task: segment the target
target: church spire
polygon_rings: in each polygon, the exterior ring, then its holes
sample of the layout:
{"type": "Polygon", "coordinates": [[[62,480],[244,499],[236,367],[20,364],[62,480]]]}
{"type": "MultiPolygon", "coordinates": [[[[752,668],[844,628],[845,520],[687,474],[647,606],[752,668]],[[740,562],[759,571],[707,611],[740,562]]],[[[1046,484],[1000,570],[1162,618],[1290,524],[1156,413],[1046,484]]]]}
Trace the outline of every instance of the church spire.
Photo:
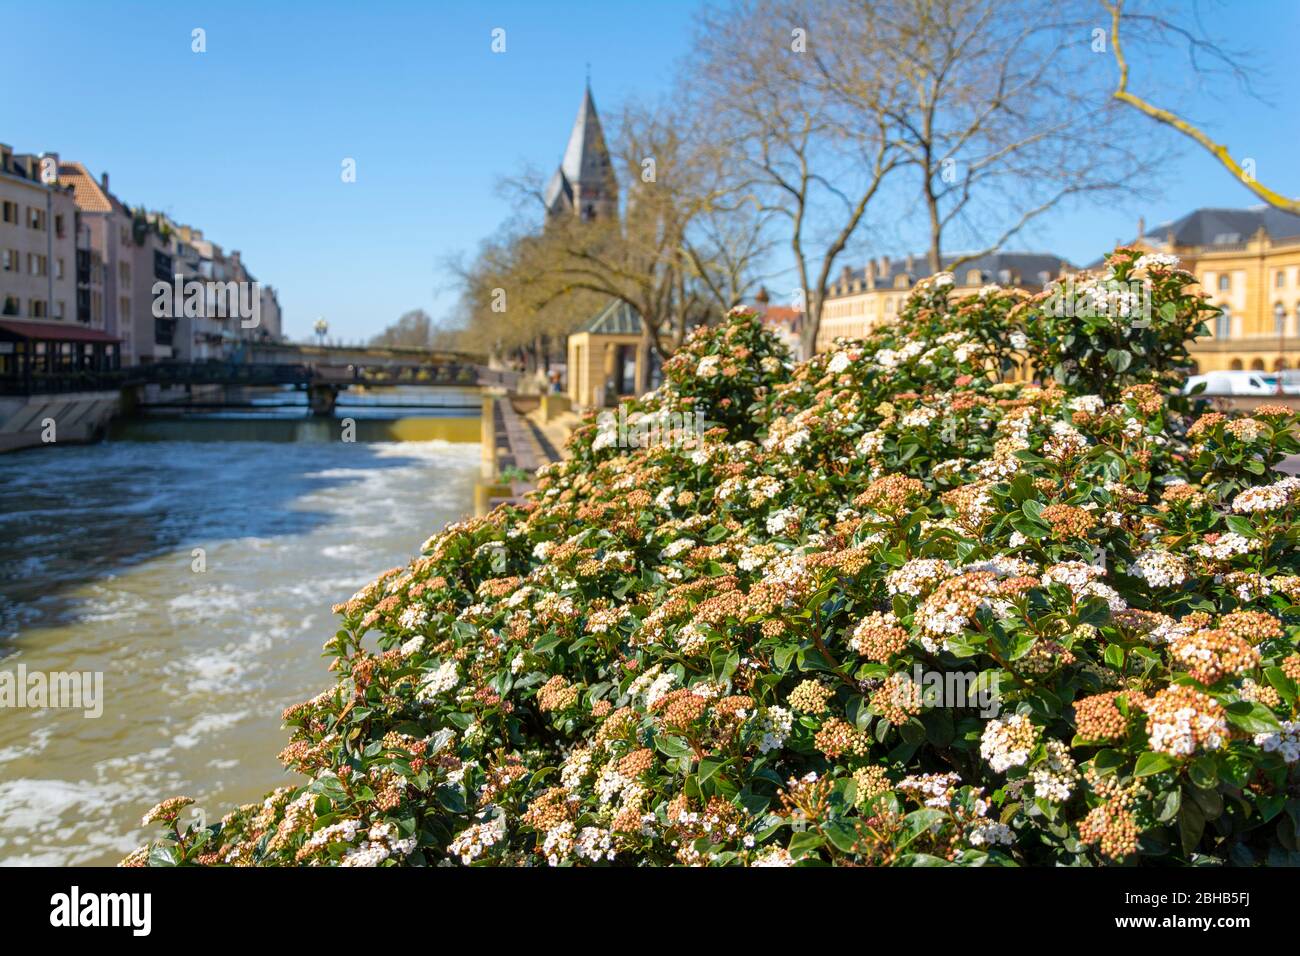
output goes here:
{"type": "Polygon", "coordinates": [[[588,76],[583,98],[560,166],[547,188],[546,199],[549,212],[553,215],[563,212],[575,213],[585,220],[611,217],[617,213],[617,189],[610,157],[591,90],[588,76]]]}

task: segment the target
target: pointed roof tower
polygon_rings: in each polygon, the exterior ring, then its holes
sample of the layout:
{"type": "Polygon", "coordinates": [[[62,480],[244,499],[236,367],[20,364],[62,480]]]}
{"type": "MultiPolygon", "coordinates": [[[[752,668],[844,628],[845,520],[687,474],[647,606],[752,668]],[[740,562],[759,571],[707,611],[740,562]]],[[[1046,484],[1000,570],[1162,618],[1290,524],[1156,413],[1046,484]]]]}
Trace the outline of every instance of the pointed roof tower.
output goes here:
{"type": "Polygon", "coordinates": [[[549,213],[555,215],[564,212],[576,213],[584,220],[609,217],[617,212],[617,188],[610,157],[592,94],[588,83],[561,163],[547,187],[545,197],[549,213]]]}

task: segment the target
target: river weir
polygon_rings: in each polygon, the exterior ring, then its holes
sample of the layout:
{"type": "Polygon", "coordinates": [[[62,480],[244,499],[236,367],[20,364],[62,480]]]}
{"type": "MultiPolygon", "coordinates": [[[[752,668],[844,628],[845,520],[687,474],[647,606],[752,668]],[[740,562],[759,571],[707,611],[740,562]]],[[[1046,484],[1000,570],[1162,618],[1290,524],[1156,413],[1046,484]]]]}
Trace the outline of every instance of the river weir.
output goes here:
{"type": "Polygon", "coordinates": [[[165,795],[184,792],[197,798],[195,813],[214,818],[289,780],[275,757],[282,708],[313,695],[330,684],[319,647],[335,630],[329,608],[390,567],[409,561],[430,532],[469,513],[481,467],[478,395],[467,393],[436,408],[405,406],[400,395],[376,394],[323,420],[293,408],[266,407],[134,417],[115,424],[104,444],[39,448],[0,457],[0,670],[44,675],[52,689],[59,674],[102,674],[102,715],[92,717],[93,707],[11,707],[0,709],[0,864],[113,864],[145,838],[140,816],[165,795]],[[342,438],[350,419],[354,441],[342,438]]]}

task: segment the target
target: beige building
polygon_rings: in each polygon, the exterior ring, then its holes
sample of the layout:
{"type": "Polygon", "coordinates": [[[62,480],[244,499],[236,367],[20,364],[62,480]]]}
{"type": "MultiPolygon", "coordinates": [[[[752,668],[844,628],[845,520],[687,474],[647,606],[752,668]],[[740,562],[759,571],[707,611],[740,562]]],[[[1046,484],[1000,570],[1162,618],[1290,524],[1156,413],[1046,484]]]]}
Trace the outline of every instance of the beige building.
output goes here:
{"type": "MultiPolygon", "coordinates": [[[[77,212],[72,188],[58,182],[58,158],[56,154],[15,154],[9,145],[0,144],[0,318],[36,321],[72,321],[76,318],[77,212]]],[[[82,322],[103,329],[103,323],[91,323],[88,318],[82,322]]]]}
{"type": "MultiPolygon", "coordinates": [[[[862,337],[877,324],[890,320],[898,314],[916,282],[931,274],[926,257],[909,255],[897,261],[886,256],[868,262],[864,269],[855,271],[846,266],[840,277],[828,290],[816,343],[816,351],[826,351],[836,337],[862,337]]],[[[1019,287],[1036,293],[1054,279],[1074,269],[1061,257],[1049,254],[1007,252],[984,255],[952,267],[958,256],[943,257],[944,271],[952,271],[957,295],[974,293],[987,284],[1019,287]]]]}
{"type": "Polygon", "coordinates": [[[120,340],[122,362],[129,365],[137,362],[137,332],[134,321],[135,292],[133,283],[134,255],[132,212],[109,191],[107,172],[97,181],[82,163],[64,161],[59,166],[59,180],[73,188],[78,212],[78,279],[79,310],[91,316],[91,323],[120,340]]]}
{"type": "Polygon", "coordinates": [[[578,331],[568,337],[567,366],[567,392],[573,407],[581,409],[597,408],[613,405],[623,398],[634,396],[639,375],[644,372],[649,389],[657,388],[661,377],[661,369],[652,351],[644,341],[641,318],[633,308],[620,300],[612,300],[608,306],[578,331]]]}
{"type": "Polygon", "coordinates": [[[1300,361],[1300,217],[1266,205],[1242,209],[1199,209],[1179,219],[1147,231],[1139,227],[1140,238],[1133,244],[1150,250],[1178,255],[1182,267],[1196,275],[1201,288],[1224,313],[1210,322],[1211,335],[1197,340],[1190,349],[1199,371],[1226,369],[1295,369],[1300,361]]]}

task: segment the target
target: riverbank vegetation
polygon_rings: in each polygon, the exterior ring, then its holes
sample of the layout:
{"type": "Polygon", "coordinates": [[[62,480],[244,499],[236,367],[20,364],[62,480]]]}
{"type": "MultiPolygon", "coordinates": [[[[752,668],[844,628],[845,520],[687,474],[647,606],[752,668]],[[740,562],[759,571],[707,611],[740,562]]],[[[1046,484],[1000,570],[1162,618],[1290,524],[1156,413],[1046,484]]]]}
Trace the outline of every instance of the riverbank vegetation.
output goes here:
{"type": "Polygon", "coordinates": [[[1241,418],[1196,410],[1179,392],[1186,342],[1214,311],[1169,258],[1120,249],[1073,287],[1091,306],[1060,319],[1050,297],[992,286],[958,299],[946,274],[921,282],[897,321],[799,365],[743,310],[693,335],[665,366],[666,384],[636,404],[644,417],[703,410],[708,430],[639,448],[619,447],[608,423],[590,422],[574,435],[569,459],[546,470],[529,502],[444,528],[407,567],[391,570],[336,608],[342,624],[327,645],[335,684],[283,714],[293,739],[280,756],[299,780],[203,829],[176,824],[184,801],[161,805],[152,818],[174,828],[129,863],[525,865],[906,865],[1297,864],[1300,549],[1295,518],[1300,482],[1272,468],[1298,449],[1295,414],[1270,403],[1241,418]],[[1138,282],[1151,290],[1149,317],[1105,291],[1138,282]]]}

